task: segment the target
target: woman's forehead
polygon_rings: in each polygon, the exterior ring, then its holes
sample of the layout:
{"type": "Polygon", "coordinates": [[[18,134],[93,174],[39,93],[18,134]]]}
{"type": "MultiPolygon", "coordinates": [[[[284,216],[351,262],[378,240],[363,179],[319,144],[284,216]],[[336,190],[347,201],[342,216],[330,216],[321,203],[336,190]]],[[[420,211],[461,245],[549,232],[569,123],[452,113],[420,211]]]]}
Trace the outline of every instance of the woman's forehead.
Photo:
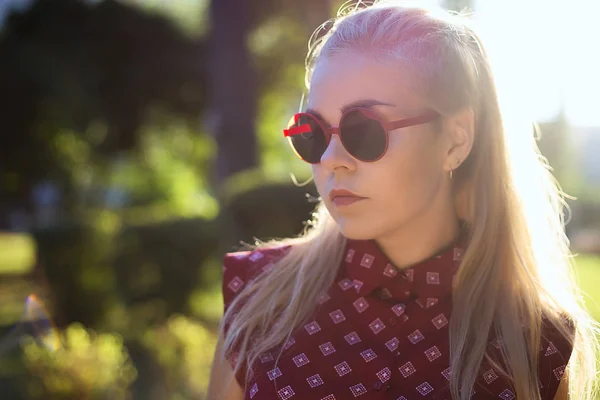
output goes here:
{"type": "Polygon", "coordinates": [[[312,76],[307,107],[323,111],[342,108],[347,104],[367,99],[371,99],[396,105],[401,109],[418,109],[423,107],[425,102],[415,91],[415,75],[407,68],[403,68],[401,63],[396,63],[379,61],[371,57],[353,51],[322,58],[316,65],[312,76]]]}

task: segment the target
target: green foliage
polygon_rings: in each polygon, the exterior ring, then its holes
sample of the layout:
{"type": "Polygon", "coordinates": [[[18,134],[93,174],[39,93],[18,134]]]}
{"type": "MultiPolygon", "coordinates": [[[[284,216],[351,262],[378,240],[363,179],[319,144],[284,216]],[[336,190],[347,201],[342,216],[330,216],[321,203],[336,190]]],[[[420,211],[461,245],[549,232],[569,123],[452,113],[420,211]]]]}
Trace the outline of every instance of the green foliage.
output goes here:
{"type": "Polygon", "coordinates": [[[0,274],[22,274],[30,271],[33,267],[35,263],[35,243],[29,235],[0,233],[0,274]]]}
{"type": "Polygon", "coordinates": [[[256,29],[248,39],[250,48],[257,61],[258,67],[263,77],[269,77],[263,82],[256,123],[261,159],[261,169],[265,176],[272,180],[280,181],[286,179],[289,183],[289,174],[293,173],[304,179],[310,176],[310,167],[298,160],[289,147],[287,140],[283,136],[282,131],[291,116],[298,111],[301,95],[304,90],[304,58],[303,54],[306,50],[306,43],[309,33],[307,27],[302,25],[302,21],[282,16],[274,16],[266,21],[256,29]]]}
{"type": "Polygon", "coordinates": [[[85,329],[81,324],[73,323],[60,335],[64,346],[54,350],[50,350],[37,344],[33,339],[27,340],[24,346],[24,362],[30,373],[30,381],[28,386],[29,398],[34,399],[79,400],[83,399],[96,400],[104,399],[119,400],[128,398],[128,388],[136,376],[136,371],[132,364],[127,352],[119,335],[112,333],[97,334],[92,331],[85,329]]]}
{"type": "Polygon", "coordinates": [[[86,165],[89,161],[91,150],[89,144],[76,132],[67,129],[63,129],[56,133],[53,143],[53,149],[56,154],[56,160],[62,163],[63,168],[70,171],[78,171],[78,169],[86,165]]]}
{"type": "Polygon", "coordinates": [[[222,276],[222,258],[213,257],[206,260],[203,265],[199,270],[199,281],[207,283],[204,287],[198,287],[190,294],[188,302],[189,308],[192,314],[202,320],[208,325],[216,326],[219,322],[223,313],[223,302],[221,282],[222,276]]]}
{"type": "Polygon", "coordinates": [[[155,191],[168,199],[170,214],[185,217],[199,216],[207,218],[214,218],[218,213],[219,208],[217,202],[209,193],[209,165],[216,151],[215,144],[207,135],[201,134],[175,119],[169,119],[165,122],[152,124],[144,128],[143,142],[137,158],[133,160],[129,167],[130,172],[137,171],[138,179],[130,182],[139,190],[150,185],[155,191]]]}
{"type": "Polygon", "coordinates": [[[133,4],[141,7],[150,12],[165,15],[174,21],[188,34],[196,36],[205,34],[206,32],[208,23],[207,18],[207,9],[209,5],[209,0],[181,0],[175,1],[153,0],[126,0],[133,4]]]}
{"type": "Polygon", "coordinates": [[[200,323],[181,315],[172,315],[166,324],[147,331],[143,338],[143,342],[156,356],[165,373],[171,398],[180,398],[184,399],[197,398],[207,392],[211,366],[217,339],[216,336],[200,323]]]}

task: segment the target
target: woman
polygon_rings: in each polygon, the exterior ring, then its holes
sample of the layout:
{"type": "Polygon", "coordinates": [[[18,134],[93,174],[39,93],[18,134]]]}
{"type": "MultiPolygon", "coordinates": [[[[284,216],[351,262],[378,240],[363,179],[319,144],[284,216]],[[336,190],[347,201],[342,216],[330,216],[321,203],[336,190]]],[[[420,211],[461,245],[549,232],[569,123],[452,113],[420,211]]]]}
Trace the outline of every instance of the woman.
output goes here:
{"type": "Polygon", "coordinates": [[[297,155],[310,163],[321,200],[307,230],[299,237],[265,243],[247,251],[225,255],[223,289],[225,312],[209,389],[209,399],[347,399],[355,397],[397,399],[593,399],[595,356],[594,324],[583,308],[572,283],[568,244],[564,234],[560,192],[538,154],[533,140],[512,140],[504,128],[489,62],[480,41],[466,19],[438,10],[381,3],[362,8],[344,9],[327,33],[314,43],[307,62],[308,109],[294,116],[284,133],[297,155]]]}

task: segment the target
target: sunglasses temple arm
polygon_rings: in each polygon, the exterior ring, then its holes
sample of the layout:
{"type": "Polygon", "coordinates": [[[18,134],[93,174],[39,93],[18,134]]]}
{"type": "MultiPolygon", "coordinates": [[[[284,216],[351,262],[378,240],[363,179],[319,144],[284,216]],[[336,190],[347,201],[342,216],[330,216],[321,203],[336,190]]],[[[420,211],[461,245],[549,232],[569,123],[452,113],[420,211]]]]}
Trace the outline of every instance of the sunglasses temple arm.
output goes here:
{"type": "Polygon", "coordinates": [[[300,103],[299,106],[298,113],[302,112],[304,104],[305,96],[305,91],[303,91],[301,97],[300,103]]]}
{"type": "Polygon", "coordinates": [[[384,124],[386,130],[392,130],[401,128],[405,127],[418,125],[430,122],[440,116],[432,113],[433,114],[429,114],[413,117],[408,118],[398,121],[384,124]]]}

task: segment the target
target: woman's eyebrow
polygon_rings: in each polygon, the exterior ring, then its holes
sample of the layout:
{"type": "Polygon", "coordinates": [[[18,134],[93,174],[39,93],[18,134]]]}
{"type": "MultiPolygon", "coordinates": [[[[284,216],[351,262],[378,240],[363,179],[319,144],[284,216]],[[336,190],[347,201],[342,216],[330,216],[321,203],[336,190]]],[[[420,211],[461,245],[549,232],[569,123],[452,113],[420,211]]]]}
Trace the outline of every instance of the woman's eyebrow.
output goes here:
{"type": "MultiPolygon", "coordinates": [[[[341,107],[340,110],[343,113],[353,108],[358,108],[356,107],[365,108],[369,108],[375,106],[382,105],[387,106],[396,107],[396,105],[389,103],[373,99],[362,99],[360,100],[354,101],[341,107]]],[[[311,108],[307,108],[305,112],[314,115],[323,121],[325,121],[321,114],[317,111],[311,108]]]]}
{"type": "Polygon", "coordinates": [[[396,105],[389,103],[373,99],[364,99],[360,100],[354,101],[341,107],[340,110],[343,114],[350,109],[359,107],[364,108],[369,108],[374,106],[381,105],[387,106],[396,107],[396,105]]]}

